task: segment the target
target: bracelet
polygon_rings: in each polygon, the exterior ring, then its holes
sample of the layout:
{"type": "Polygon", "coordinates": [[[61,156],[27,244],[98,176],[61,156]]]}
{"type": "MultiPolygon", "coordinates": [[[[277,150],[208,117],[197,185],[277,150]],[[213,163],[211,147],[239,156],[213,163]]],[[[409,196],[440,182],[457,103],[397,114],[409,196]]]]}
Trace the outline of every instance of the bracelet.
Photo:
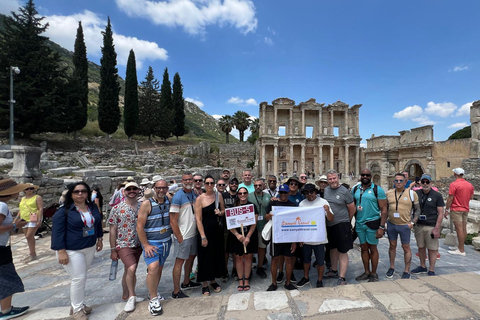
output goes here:
{"type": "Polygon", "coordinates": [[[116,249],[111,249],[111,251],[116,251],[116,249]]]}
{"type": "Polygon", "coordinates": [[[385,227],[383,226],[379,226],[380,229],[385,230],[385,227]]]}
{"type": "Polygon", "coordinates": [[[97,241],[99,241],[103,242],[103,238],[97,238],[97,241]]]}
{"type": "Polygon", "coordinates": [[[208,239],[205,237],[201,237],[201,239],[202,241],[208,239]]]}

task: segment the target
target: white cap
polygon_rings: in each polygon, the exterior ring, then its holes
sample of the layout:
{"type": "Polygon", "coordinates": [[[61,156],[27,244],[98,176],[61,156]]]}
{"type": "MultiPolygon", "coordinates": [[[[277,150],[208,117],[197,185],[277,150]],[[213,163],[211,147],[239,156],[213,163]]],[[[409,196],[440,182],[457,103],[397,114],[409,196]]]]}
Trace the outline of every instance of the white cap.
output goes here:
{"type": "Polygon", "coordinates": [[[155,183],[160,180],[164,180],[163,179],[160,175],[155,175],[154,177],[153,175],[152,182],[153,183],[155,183]]]}
{"type": "Polygon", "coordinates": [[[125,186],[124,188],[127,189],[129,187],[133,187],[138,188],[138,187],[137,183],[133,182],[128,182],[125,186]]]}
{"type": "Polygon", "coordinates": [[[464,175],[465,172],[464,169],[460,168],[456,168],[452,170],[455,174],[460,175],[464,175]]]}

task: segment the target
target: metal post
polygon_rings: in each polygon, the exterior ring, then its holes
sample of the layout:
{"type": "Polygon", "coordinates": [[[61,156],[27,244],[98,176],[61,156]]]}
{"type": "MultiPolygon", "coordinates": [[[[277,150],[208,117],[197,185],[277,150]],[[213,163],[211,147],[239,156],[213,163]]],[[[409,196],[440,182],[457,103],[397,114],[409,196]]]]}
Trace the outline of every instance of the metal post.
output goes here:
{"type": "Polygon", "coordinates": [[[11,146],[14,145],[14,105],[15,101],[13,99],[13,67],[10,66],[10,101],[9,99],[10,107],[10,135],[9,133],[10,139],[10,144],[11,146]]]}

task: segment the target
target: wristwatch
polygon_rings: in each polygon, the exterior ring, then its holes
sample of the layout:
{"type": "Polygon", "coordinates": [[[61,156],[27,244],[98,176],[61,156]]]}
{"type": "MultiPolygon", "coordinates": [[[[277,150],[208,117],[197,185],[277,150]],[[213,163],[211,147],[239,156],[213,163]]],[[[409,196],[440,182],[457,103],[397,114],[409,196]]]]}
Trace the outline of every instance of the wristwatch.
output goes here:
{"type": "Polygon", "coordinates": [[[385,227],[381,225],[378,227],[383,230],[385,230],[385,227]]]}

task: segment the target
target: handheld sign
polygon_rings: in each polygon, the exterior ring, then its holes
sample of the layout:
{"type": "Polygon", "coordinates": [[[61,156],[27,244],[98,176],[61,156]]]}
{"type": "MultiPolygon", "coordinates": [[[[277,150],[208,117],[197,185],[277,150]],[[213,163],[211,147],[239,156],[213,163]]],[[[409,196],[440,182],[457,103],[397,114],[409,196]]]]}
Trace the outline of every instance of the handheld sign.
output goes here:
{"type": "Polygon", "coordinates": [[[225,209],[225,214],[227,225],[227,229],[232,229],[250,225],[255,224],[255,212],[253,203],[247,205],[225,209]]]}

